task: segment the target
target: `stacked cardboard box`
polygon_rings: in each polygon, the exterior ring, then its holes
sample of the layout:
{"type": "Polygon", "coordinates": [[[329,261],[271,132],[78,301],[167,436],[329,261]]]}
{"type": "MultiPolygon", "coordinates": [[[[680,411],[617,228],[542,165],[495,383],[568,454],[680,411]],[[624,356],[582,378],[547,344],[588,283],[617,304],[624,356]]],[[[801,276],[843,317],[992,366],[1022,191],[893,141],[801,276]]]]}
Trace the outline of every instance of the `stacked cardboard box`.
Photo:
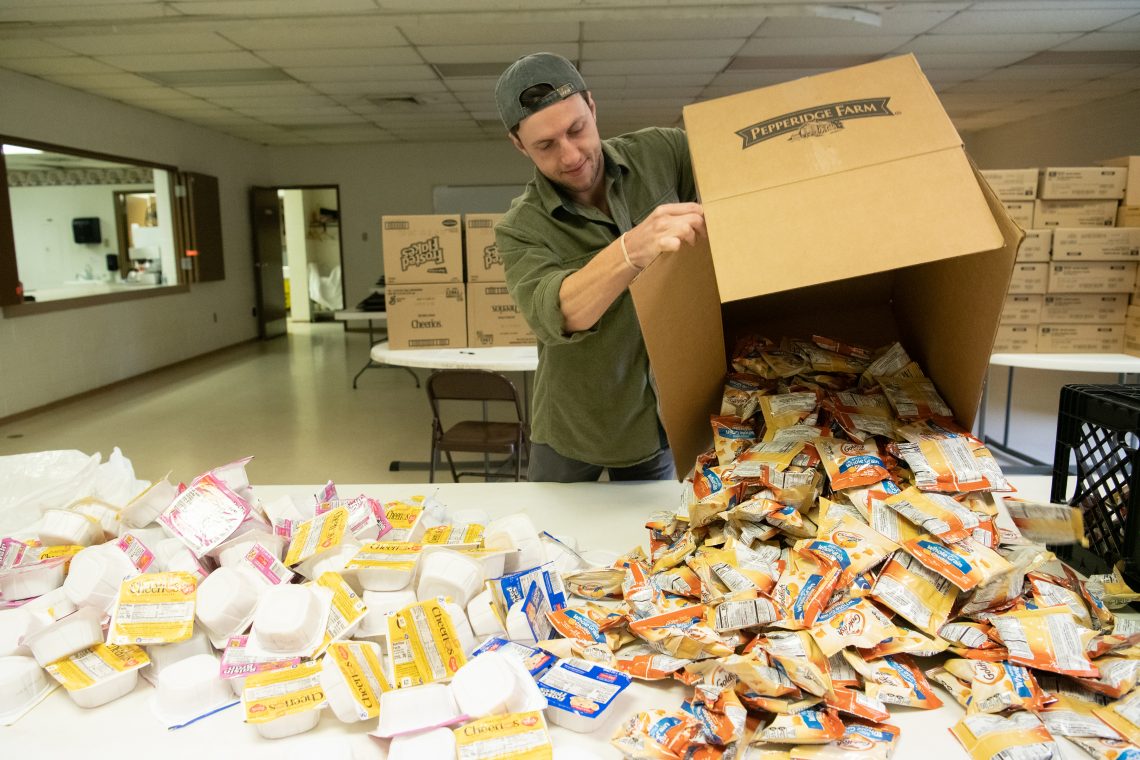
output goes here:
{"type": "MultiPolygon", "coordinates": [[[[1117,211],[1116,228],[1129,229],[1137,236],[1133,238],[1134,244],[1140,239],[1140,156],[1125,156],[1100,162],[1103,166],[1122,167],[1126,172],[1125,188],[1122,201],[1117,211]]],[[[1130,354],[1140,356],[1140,271],[1131,294],[1125,325],[1124,350],[1130,354]]]]}
{"type": "Polygon", "coordinates": [[[462,232],[459,215],[386,215],[381,218],[383,258],[386,283],[389,345],[393,348],[452,348],[467,346],[467,308],[463,278],[463,262],[462,232]]]}
{"type": "Polygon", "coordinates": [[[1037,170],[1009,170],[983,173],[1019,223],[1026,228],[1026,237],[1020,247],[1002,317],[994,352],[1035,352],[1112,353],[1122,351],[1129,296],[1136,286],[1137,264],[1140,259],[1140,229],[1116,228],[1117,207],[1125,192],[1126,169],[1115,166],[1089,167],[1048,167],[1037,170]],[[1027,200],[1032,175],[1035,179],[1033,201],[1027,200]]]}
{"type": "Polygon", "coordinates": [[[473,347],[534,345],[537,340],[507,290],[503,265],[495,240],[494,226],[502,216],[501,214],[466,214],[464,219],[467,272],[467,318],[468,344],[473,347]]]}

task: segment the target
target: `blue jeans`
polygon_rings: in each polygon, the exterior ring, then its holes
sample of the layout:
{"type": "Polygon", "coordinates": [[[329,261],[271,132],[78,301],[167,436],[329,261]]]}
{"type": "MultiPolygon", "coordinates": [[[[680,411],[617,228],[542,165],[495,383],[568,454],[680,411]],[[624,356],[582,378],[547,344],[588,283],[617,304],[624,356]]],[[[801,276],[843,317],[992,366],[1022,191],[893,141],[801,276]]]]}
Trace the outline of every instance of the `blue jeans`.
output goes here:
{"type": "Polygon", "coordinates": [[[670,448],[666,445],[648,460],[628,467],[608,467],[586,463],[563,456],[548,445],[531,442],[527,478],[531,482],[590,482],[598,480],[606,469],[610,481],[633,481],[670,480],[676,478],[675,468],[670,448]]]}

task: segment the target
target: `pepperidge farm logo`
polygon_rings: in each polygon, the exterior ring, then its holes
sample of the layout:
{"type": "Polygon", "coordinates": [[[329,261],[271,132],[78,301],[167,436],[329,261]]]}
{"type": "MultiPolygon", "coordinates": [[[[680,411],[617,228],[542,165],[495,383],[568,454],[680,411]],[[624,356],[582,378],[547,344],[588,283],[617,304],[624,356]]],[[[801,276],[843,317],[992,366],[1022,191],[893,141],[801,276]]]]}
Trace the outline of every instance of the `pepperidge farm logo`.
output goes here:
{"type": "Polygon", "coordinates": [[[823,136],[844,129],[844,121],[863,118],[895,115],[888,106],[890,97],[853,100],[825,104],[774,117],[748,126],[735,132],[743,139],[742,148],[747,148],[762,142],[785,135],[791,140],[823,136]]]}
{"type": "Polygon", "coordinates": [[[401,249],[400,254],[400,263],[401,271],[406,271],[414,267],[422,267],[426,265],[444,265],[444,250],[440,243],[440,239],[437,235],[425,240],[413,243],[401,249]]]}

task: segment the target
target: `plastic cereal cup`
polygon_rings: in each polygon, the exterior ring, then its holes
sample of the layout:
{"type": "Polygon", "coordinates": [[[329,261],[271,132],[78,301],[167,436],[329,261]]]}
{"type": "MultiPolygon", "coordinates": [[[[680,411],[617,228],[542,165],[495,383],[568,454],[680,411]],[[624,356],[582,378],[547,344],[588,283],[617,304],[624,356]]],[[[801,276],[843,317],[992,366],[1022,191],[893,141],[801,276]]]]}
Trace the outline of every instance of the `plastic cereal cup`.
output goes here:
{"type": "Polygon", "coordinates": [[[448,684],[435,683],[419,686],[394,689],[381,694],[379,724],[373,735],[384,738],[450,725],[457,721],[461,715],[448,684]]]}
{"type": "Polygon", "coordinates": [[[68,574],[62,586],[70,600],[78,606],[92,606],[104,610],[112,604],[117,596],[121,581],[138,574],[138,570],[123,552],[110,543],[85,548],[72,557],[68,574]]]}
{"type": "Polygon", "coordinates": [[[268,652],[298,654],[315,648],[320,642],[328,615],[332,595],[323,595],[308,587],[297,585],[282,585],[269,588],[262,595],[253,617],[253,635],[258,646],[268,652]]]}
{"type": "Polygon", "coordinates": [[[489,549],[518,549],[517,553],[508,555],[505,565],[505,572],[511,573],[537,566],[545,562],[545,555],[542,544],[538,536],[538,530],[527,515],[520,512],[497,519],[488,524],[484,533],[484,546],[489,549]]]}
{"type": "Polygon", "coordinates": [[[0,657],[0,725],[9,725],[29,710],[56,687],[55,683],[47,677],[46,673],[31,657],[21,656],[0,657]]]}
{"type": "Polygon", "coordinates": [[[196,617],[207,629],[215,646],[223,645],[226,638],[245,629],[252,618],[258,602],[258,589],[255,582],[234,568],[222,567],[217,569],[201,582],[197,590],[196,617]]]}
{"type": "Polygon", "coordinates": [[[97,520],[81,513],[56,509],[44,510],[37,532],[44,546],[70,545],[90,546],[103,540],[103,529],[97,520]]]}
{"type": "Polygon", "coordinates": [[[439,596],[448,597],[461,607],[465,607],[475,595],[481,591],[483,586],[483,569],[480,562],[461,553],[448,550],[438,550],[430,553],[422,559],[419,581],[417,587],[417,596],[421,599],[428,599],[439,596]]]}
{"type": "Polygon", "coordinates": [[[7,600],[19,600],[37,597],[61,587],[64,581],[66,559],[58,558],[8,569],[0,575],[0,596],[7,600]]]}
{"type": "Polygon", "coordinates": [[[219,661],[213,654],[196,654],[163,667],[156,680],[156,689],[151,702],[152,710],[162,723],[169,727],[181,725],[235,701],[228,684],[219,677],[219,661]]]}
{"type": "Polygon", "coordinates": [[[504,714],[510,711],[508,705],[514,699],[520,698],[523,693],[524,684],[519,681],[516,668],[512,667],[507,655],[497,651],[488,651],[473,658],[457,671],[450,683],[451,693],[460,711],[469,717],[476,718],[494,714],[504,714]]]}
{"type": "Polygon", "coordinates": [[[437,728],[430,730],[397,736],[392,739],[388,754],[388,760],[422,760],[426,758],[448,758],[455,757],[456,751],[456,741],[453,731],[448,728],[437,728]]]}
{"type": "Polygon", "coordinates": [[[397,611],[418,601],[415,592],[409,588],[395,591],[364,591],[362,597],[368,611],[355,631],[354,638],[386,638],[388,630],[387,613],[397,611]]]}
{"type": "Polygon", "coordinates": [[[41,666],[45,666],[103,641],[103,632],[101,624],[103,611],[93,608],[84,608],[58,620],[53,620],[37,615],[22,642],[30,649],[37,663],[41,666]]]}
{"type": "Polygon", "coordinates": [[[343,722],[350,723],[376,718],[379,713],[380,695],[390,687],[383,673],[383,654],[379,645],[371,642],[335,642],[322,659],[321,684],[327,704],[337,718],[343,722]]]}

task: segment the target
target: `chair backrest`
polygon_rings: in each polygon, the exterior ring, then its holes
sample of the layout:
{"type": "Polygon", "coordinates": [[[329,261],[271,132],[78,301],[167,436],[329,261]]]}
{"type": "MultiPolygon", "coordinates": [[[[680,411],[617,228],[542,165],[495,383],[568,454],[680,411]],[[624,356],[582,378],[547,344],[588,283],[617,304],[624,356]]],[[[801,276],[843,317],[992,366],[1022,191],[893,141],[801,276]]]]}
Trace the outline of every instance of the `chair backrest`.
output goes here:
{"type": "Polygon", "coordinates": [[[517,390],[512,381],[500,373],[484,370],[437,370],[430,375],[425,384],[426,389],[435,417],[439,418],[439,400],[495,401],[510,402],[514,404],[519,420],[523,420],[523,411],[517,390]]]}

